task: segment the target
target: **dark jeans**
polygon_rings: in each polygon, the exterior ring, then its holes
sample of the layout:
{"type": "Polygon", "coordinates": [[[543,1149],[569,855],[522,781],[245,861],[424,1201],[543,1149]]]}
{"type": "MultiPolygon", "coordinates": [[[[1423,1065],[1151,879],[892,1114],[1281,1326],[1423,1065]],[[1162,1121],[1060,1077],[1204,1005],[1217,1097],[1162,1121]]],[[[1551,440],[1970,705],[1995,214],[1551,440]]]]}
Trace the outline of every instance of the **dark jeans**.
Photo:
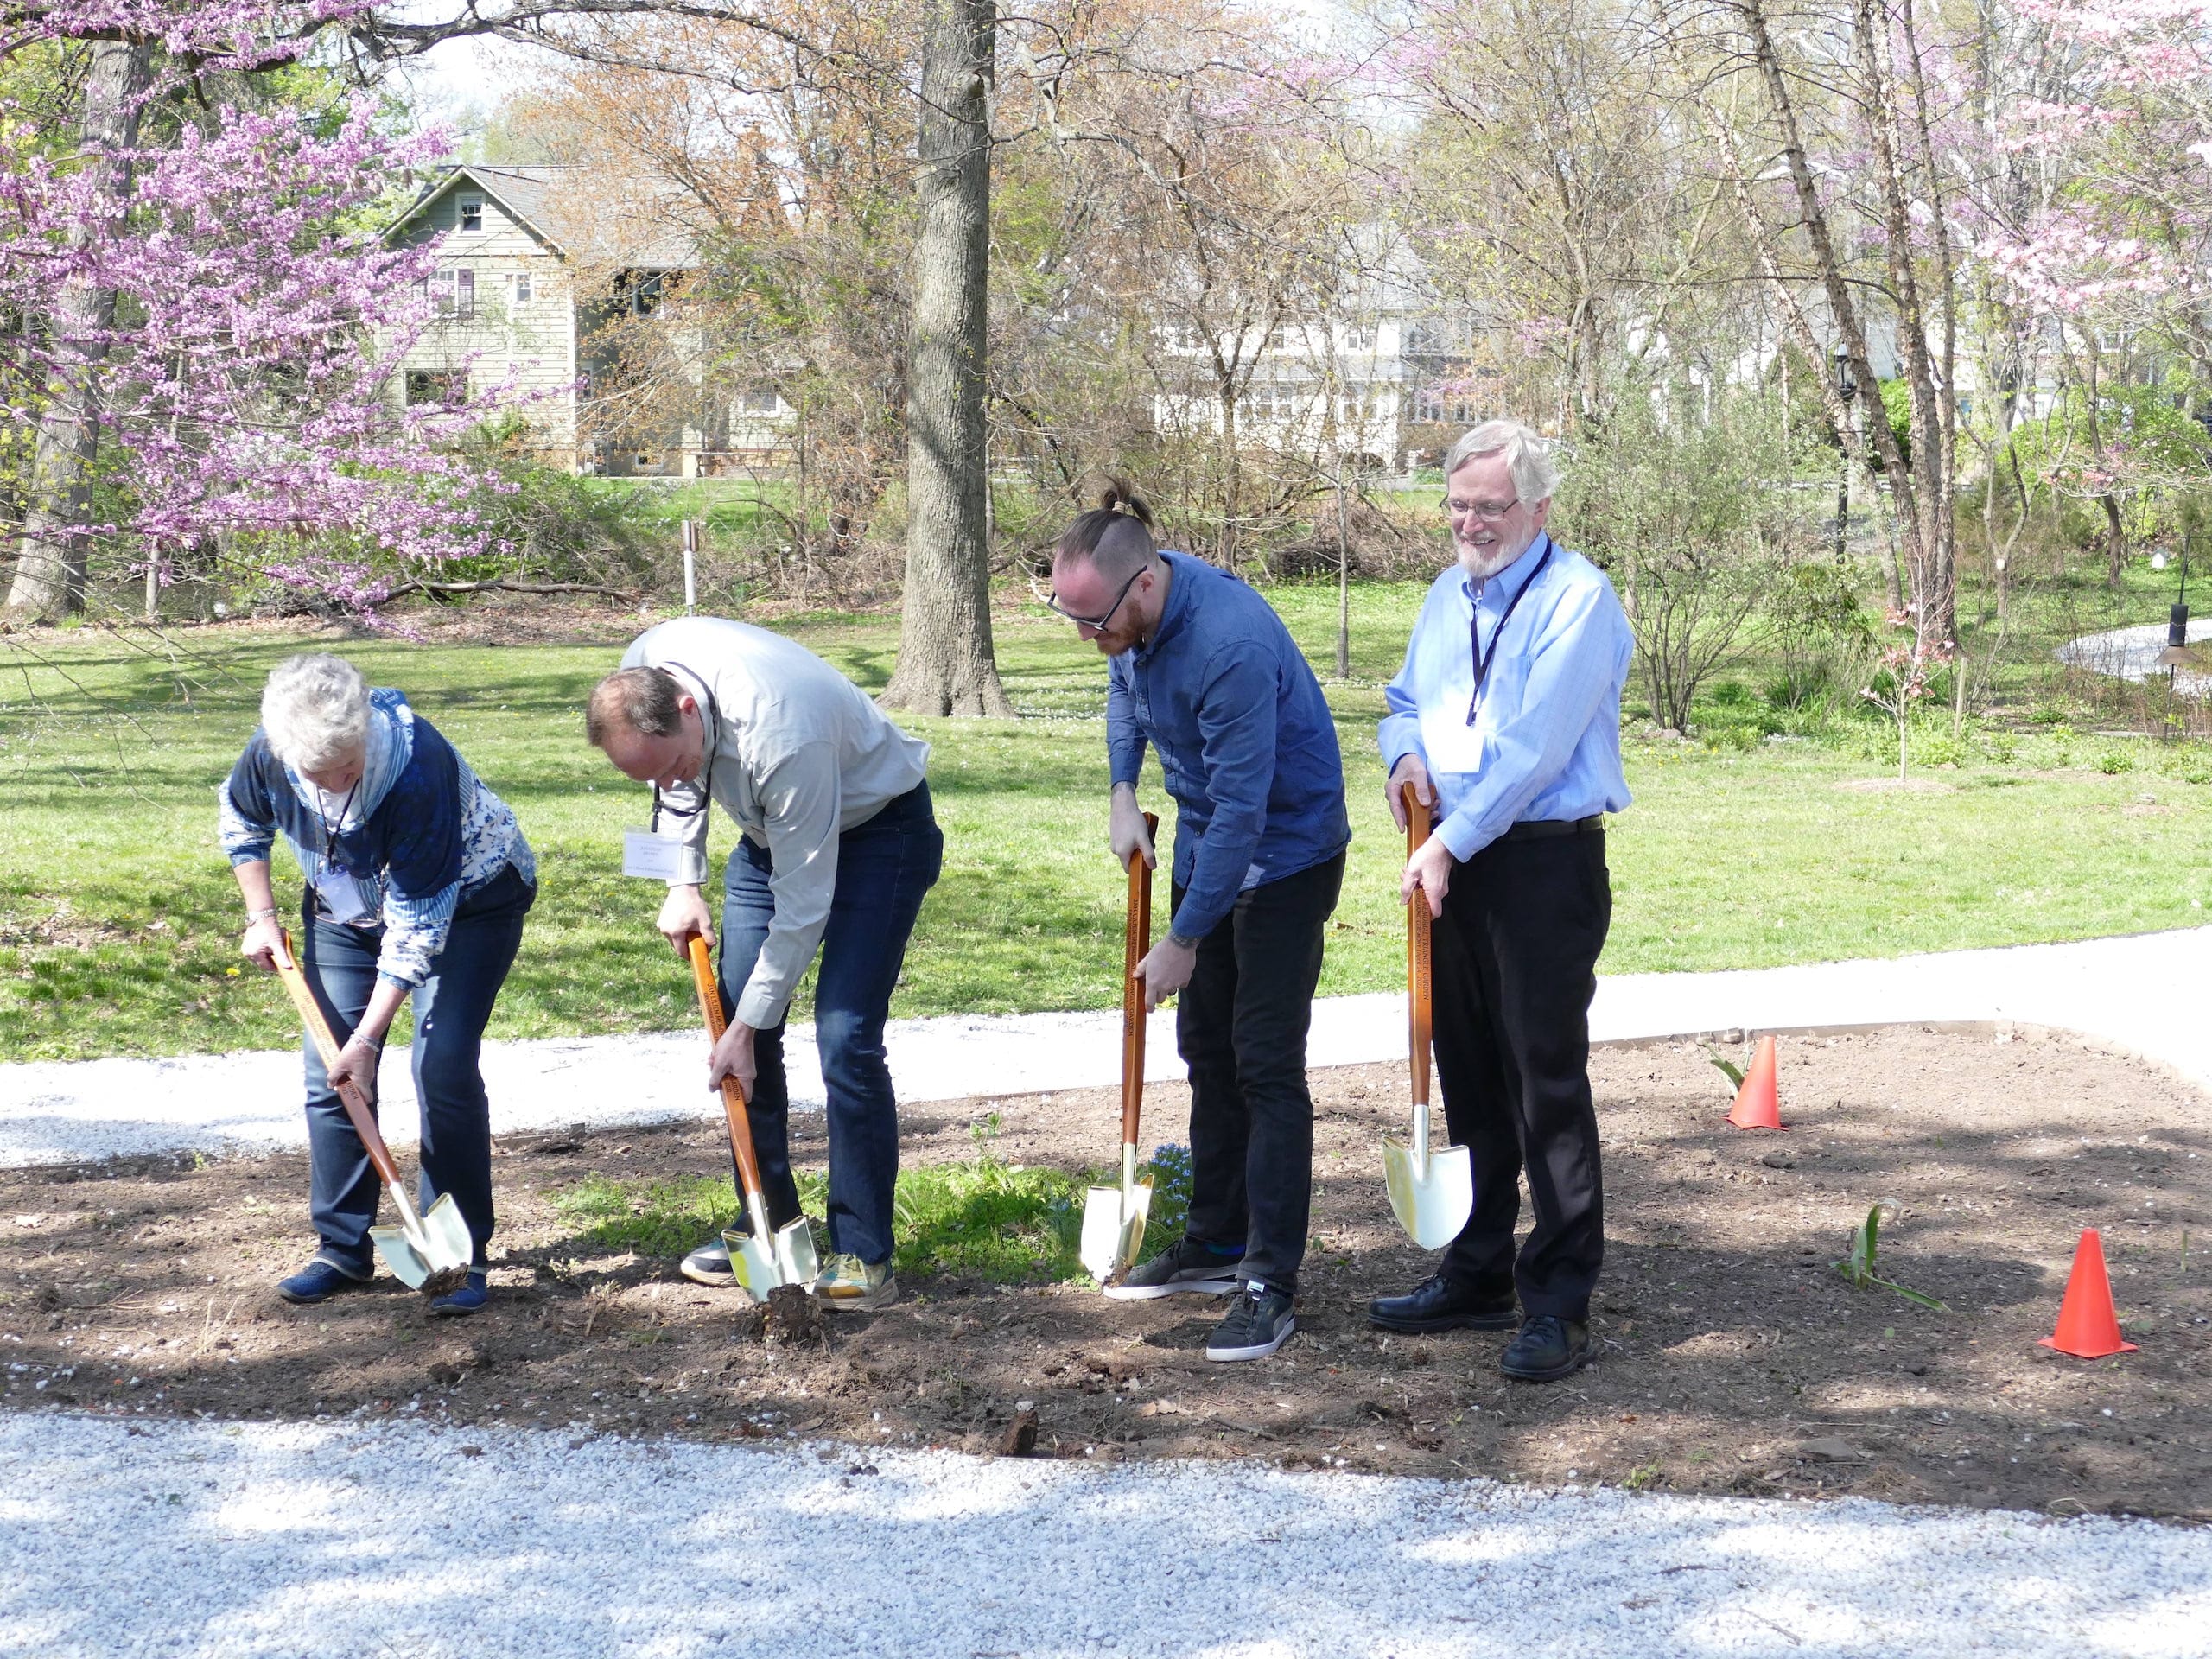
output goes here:
{"type": "Polygon", "coordinates": [[[1476,1198],[1469,1222],[1446,1249],[1440,1268],[1449,1280],[1494,1297],[1516,1287],[1524,1313],[1586,1320],[1604,1250],[1599,1140],[1588,1074],[1588,1009],[1596,988],[1594,969],[1609,929],[1611,899],[1602,832],[1492,844],[1452,868],[1443,914],[1433,930],[1434,1048],[1437,1074],[1452,1141],[1469,1147],[1476,1198]],[[1525,1170],[1535,1224],[1516,1257],[1513,1243],[1525,1170]]]}
{"type": "MultiPolygon", "coordinates": [[[[875,817],[840,834],[832,906],[820,948],[815,991],[815,1023],[826,1095],[830,1163],[828,1224],[831,1249],[876,1264],[893,1253],[893,1205],[899,1154],[896,1105],[883,1041],[888,1007],[922,899],[940,874],[944,843],[925,783],[887,804],[875,817]]],[[[726,1017],[752,973],[774,914],[769,849],[741,836],[727,863],[720,976],[726,1017]]],[[[758,1033],[755,1047],[758,1076],[748,1103],[748,1117],[772,1228],[798,1217],[801,1208],[790,1161],[783,1023],[758,1033]]]]}
{"type": "MultiPolygon", "coordinates": [[[[458,905],[445,947],[433,963],[429,977],[411,994],[415,1014],[412,1071],[421,1110],[419,1205],[425,1209],[440,1194],[450,1194],[469,1228],[479,1265],[494,1229],[487,1096],[479,1066],[483,1033],[518,950],[537,890],[511,866],[458,905]]],[[[363,1145],[327,1079],[324,1065],[312,1038],[303,1039],[311,1164],[311,1215],[321,1241],[319,1256],[357,1274],[372,1271],[374,1254],[368,1236],[378,1204],[379,1181],[363,1145]]],[[[346,1041],[371,999],[384,929],[340,925],[314,914],[311,893],[304,910],[301,963],[337,1039],[346,1041]]]]}
{"type": "Polygon", "coordinates": [[[1323,954],[1325,925],[1338,902],[1346,860],[1342,852],[1326,862],[1241,893],[1229,916],[1200,942],[1192,977],[1179,998],[1178,1048],[1191,1073],[1193,1187],[1187,1230],[1191,1237],[1224,1249],[1244,1249],[1243,1277],[1288,1291],[1294,1288],[1307,1240],[1312,1179],[1313,1109],[1306,1073],[1306,1046],[1323,954]]]}

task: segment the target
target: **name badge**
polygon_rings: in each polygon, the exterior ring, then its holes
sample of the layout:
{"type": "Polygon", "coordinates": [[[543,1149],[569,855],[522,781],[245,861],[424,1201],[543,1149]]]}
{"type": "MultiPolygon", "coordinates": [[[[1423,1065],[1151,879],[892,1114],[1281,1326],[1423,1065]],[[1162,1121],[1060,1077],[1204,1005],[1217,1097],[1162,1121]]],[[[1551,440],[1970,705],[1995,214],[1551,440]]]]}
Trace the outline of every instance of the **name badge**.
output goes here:
{"type": "Polygon", "coordinates": [[[342,868],[327,866],[316,879],[315,886],[321,907],[331,919],[341,925],[352,925],[374,919],[374,910],[368,891],[357,877],[342,868]]]}
{"type": "Polygon", "coordinates": [[[674,882],[679,874],[679,856],[683,844],[665,839],[648,829],[632,829],[624,832],[623,874],[627,876],[674,882]]]}

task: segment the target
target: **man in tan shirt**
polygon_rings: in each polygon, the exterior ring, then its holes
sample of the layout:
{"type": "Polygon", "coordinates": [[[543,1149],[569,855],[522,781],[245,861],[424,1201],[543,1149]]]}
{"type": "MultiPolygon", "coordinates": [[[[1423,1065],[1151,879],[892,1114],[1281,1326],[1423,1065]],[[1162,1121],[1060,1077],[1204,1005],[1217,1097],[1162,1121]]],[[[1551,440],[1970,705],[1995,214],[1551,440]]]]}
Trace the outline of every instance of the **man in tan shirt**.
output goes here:
{"type": "MultiPolygon", "coordinates": [[[[897,1111],[883,1042],[889,1001],[921,902],[940,872],[943,845],[925,778],[929,746],[901,731],[852,683],[804,646],[760,627],[720,618],[690,618],[659,625],[638,639],[589,701],[587,735],[626,777],[654,785],[653,855],[668,888],[658,926],[681,955],[695,936],[715,943],[713,918],[704,894],[709,808],[718,802],[741,831],[726,866],[719,971],[728,1030],[711,1054],[709,1087],[732,1075],[743,1085],[773,1230],[800,1214],[789,1157],[783,1031],[791,996],[819,950],[814,1012],[828,1105],[830,1258],[811,1293],[831,1307],[873,1309],[893,1300],[892,1216],[898,1153],[897,1111]]],[[[704,1284],[734,1283],[726,1249],[718,1237],[687,1256],[683,1271],[704,1284]]]]}

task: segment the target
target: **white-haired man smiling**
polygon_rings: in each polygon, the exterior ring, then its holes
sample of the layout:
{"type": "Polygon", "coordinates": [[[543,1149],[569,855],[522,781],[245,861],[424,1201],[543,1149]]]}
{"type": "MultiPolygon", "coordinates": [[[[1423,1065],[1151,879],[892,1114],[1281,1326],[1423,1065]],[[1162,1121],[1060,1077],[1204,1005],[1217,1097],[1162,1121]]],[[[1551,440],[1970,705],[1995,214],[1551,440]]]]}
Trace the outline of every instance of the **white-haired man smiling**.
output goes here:
{"type": "Polygon", "coordinates": [[[1427,593],[1378,733],[1392,810],[1403,827],[1402,786],[1436,810],[1436,832],[1404,867],[1402,896],[1423,894],[1435,919],[1433,957],[1436,1070],[1452,1140],[1469,1147],[1477,1196],[1470,1218],[1432,1276],[1409,1294],[1370,1303],[1370,1320],[1393,1331],[1521,1328],[1500,1360],[1506,1375],[1535,1382],[1567,1376],[1590,1357],[1586,1313],[1604,1252],[1599,1146],[1587,1071],[1587,1012],[1611,910],[1603,817],[1629,805],[1618,747],[1619,701],[1632,653],[1628,622],[1604,572],[1554,542],[1545,529],[1559,475],[1548,442],[1524,424],[1497,419],[1465,433],[1446,455],[1445,503],[1457,556],[1427,593]],[[1534,1226],[1516,1255],[1519,1178],[1529,1185],[1534,1226]]]}

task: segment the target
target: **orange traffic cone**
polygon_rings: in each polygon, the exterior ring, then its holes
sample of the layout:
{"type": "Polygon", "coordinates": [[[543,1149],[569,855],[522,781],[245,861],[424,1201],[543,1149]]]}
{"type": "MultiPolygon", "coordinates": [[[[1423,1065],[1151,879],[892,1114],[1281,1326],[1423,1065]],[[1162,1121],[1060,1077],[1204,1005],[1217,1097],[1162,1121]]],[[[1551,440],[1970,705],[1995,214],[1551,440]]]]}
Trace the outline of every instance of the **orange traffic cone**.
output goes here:
{"type": "Polygon", "coordinates": [[[2094,1229],[2085,1229],[2082,1233],[2053,1337],[2038,1339],[2039,1344],[2075,1357],[2094,1358],[2138,1351],[2138,1345],[2121,1339],[2099,1233],[2094,1229]]]}
{"type": "Polygon", "coordinates": [[[1761,1039],[1727,1121],[1732,1126],[1745,1129],[1756,1128],[1783,1129],[1778,1112],[1776,1040],[1770,1034],[1761,1039]]]}

